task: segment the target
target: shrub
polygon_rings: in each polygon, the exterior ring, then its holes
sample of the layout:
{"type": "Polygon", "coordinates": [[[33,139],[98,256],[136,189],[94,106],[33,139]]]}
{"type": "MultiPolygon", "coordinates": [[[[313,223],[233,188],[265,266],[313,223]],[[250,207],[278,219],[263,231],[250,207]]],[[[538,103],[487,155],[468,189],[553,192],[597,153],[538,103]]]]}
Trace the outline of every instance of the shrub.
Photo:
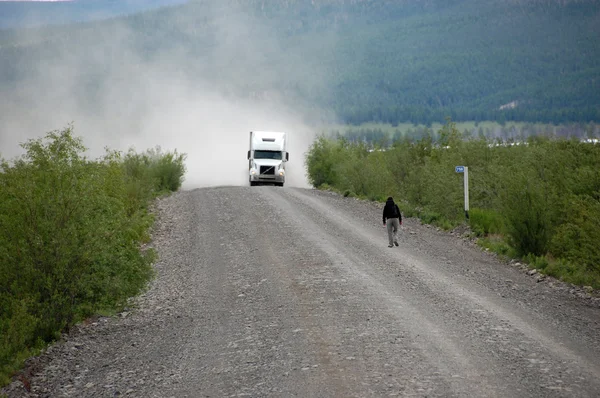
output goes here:
{"type": "MultiPolygon", "coordinates": [[[[144,154],[135,153],[131,148],[128,153],[124,155],[122,162],[122,166],[124,174],[127,200],[127,209],[128,215],[132,215],[137,211],[145,206],[154,194],[156,183],[151,172],[151,166],[150,159],[144,154]]],[[[120,158],[120,154],[115,155],[120,158]]]]}
{"type": "Polygon", "coordinates": [[[474,208],[469,211],[469,224],[473,232],[478,236],[483,236],[491,234],[497,234],[502,232],[503,226],[502,228],[503,223],[502,218],[499,213],[492,210],[474,208]]]}
{"type": "Polygon", "coordinates": [[[177,189],[182,183],[184,155],[173,153],[162,154],[158,149],[139,155],[130,151],[124,158],[119,152],[108,152],[104,158],[94,161],[82,156],[86,149],[79,138],[74,137],[71,127],[49,133],[44,138],[27,141],[23,146],[27,153],[12,164],[3,161],[0,166],[0,368],[5,382],[7,372],[36,348],[55,339],[77,321],[100,311],[124,306],[129,298],[142,292],[153,274],[151,264],[154,259],[154,252],[140,250],[141,243],[149,239],[149,229],[153,221],[146,209],[150,200],[161,191],[177,189]]]}
{"type": "Polygon", "coordinates": [[[185,162],[186,154],[180,154],[176,151],[163,153],[160,147],[155,148],[147,151],[146,155],[149,159],[150,172],[154,180],[155,186],[155,191],[159,193],[166,192],[174,192],[180,189],[186,171],[185,162]]]}
{"type": "Polygon", "coordinates": [[[440,214],[433,212],[427,211],[425,211],[419,214],[419,219],[420,217],[421,221],[427,224],[433,224],[440,220],[442,218],[440,214]]]}
{"type": "Polygon", "coordinates": [[[568,217],[566,221],[557,227],[556,233],[552,239],[552,254],[557,257],[563,258],[573,263],[577,263],[587,271],[595,274],[600,275],[600,228],[598,228],[598,220],[600,220],[600,202],[592,197],[586,195],[581,197],[573,196],[569,202],[568,217]]]}
{"type": "Polygon", "coordinates": [[[507,192],[506,196],[503,203],[503,213],[506,218],[506,229],[508,234],[509,242],[520,257],[529,254],[542,255],[547,252],[550,235],[551,222],[549,213],[547,209],[545,197],[542,191],[541,187],[526,183],[521,186],[517,186],[507,192]]]}
{"type": "Polygon", "coordinates": [[[336,186],[338,180],[338,176],[336,170],[336,166],[338,158],[337,153],[338,145],[321,136],[312,144],[306,156],[307,174],[309,181],[314,187],[320,187],[325,184],[336,186]]]}
{"type": "Polygon", "coordinates": [[[548,266],[549,265],[549,261],[547,257],[545,256],[537,256],[533,254],[529,254],[524,257],[524,260],[528,263],[530,267],[541,270],[545,270],[548,266]]]}
{"type": "MultiPolygon", "coordinates": [[[[186,170],[185,165],[186,154],[180,154],[176,151],[163,153],[160,147],[153,148],[143,153],[137,153],[132,149],[124,156],[122,164],[124,169],[130,204],[131,208],[140,208],[157,194],[176,191],[181,187],[186,170]]],[[[112,154],[119,157],[119,154],[112,154]]]]}
{"type": "Polygon", "coordinates": [[[32,306],[25,299],[19,300],[4,294],[0,296],[0,305],[4,312],[0,318],[0,386],[7,384],[9,380],[8,376],[14,368],[18,367],[22,361],[30,355],[35,353],[37,348],[41,348],[41,343],[35,339],[35,331],[38,326],[38,320],[27,310],[32,306]]]}

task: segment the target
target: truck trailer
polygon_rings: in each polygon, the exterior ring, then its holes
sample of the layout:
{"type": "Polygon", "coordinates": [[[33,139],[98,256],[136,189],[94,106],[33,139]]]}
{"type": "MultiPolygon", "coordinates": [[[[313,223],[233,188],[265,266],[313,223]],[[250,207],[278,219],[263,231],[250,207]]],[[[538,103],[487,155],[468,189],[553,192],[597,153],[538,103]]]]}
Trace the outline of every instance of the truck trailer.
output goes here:
{"type": "Polygon", "coordinates": [[[287,136],[285,132],[251,131],[248,155],[249,167],[249,182],[251,187],[263,183],[271,183],[279,186],[283,186],[285,182],[285,165],[289,158],[289,154],[287,151],[287,136]]]}

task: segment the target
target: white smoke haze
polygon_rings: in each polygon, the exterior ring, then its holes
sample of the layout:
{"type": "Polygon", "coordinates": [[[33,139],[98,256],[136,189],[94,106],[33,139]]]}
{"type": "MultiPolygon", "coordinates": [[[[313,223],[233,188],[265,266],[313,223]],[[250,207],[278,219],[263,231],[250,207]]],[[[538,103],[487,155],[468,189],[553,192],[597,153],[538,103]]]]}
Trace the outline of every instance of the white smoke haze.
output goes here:
{"type": "Polygon", "coordinates": [[[288,186],[309,187],[305,176],[304,155],[313,139],[314,125],[308,126],[305,121],[316,121],[324,116],[318,112],[309,111],[301,99],[292,97],[282,87],[288,77],[302,76],[304,86],[327,88],[316,56],[282,48],[275,33],[238,10],[231,10],[224,16],[218,16],[215,8],[212,34],[217,36],[216,46],[202,59],[194,59],[186,47],[174,46],[160,50],[150,58],[137,47],[134,32],[124,23],[110,23],[110,30],[89,29],[90,32],[100,32],[102,37],[91,36],[85,29],[76,28],[49,63],[43,56],[35,65],[27,66],[35,72],[12,91],[2,93],[0,100],[0,155],[9,159],[22,153],[19,144],[30,138],[39,138],[49,131],[63,128],[73,121],[75,134],[82,137],[91,157],[102,156],[105,147],[125,151],[133,146],[139,152],[159,145],[163,150],[176,150],[187,155],[184,189],[221,185],[248,185],[247,154],[250,130],[287,131],[289,141],[288,186]],[[247,92],[256,80],[276,82],[259,93],[247,92]],[[90,97],[82,96],[82,85],[90,85],[90,97]],[[190,68],[182,67],[194,62],[196,73],[189,73],[190,68]],[[69,44],[74,40],[79,44],[74,48],[69,44]]]}

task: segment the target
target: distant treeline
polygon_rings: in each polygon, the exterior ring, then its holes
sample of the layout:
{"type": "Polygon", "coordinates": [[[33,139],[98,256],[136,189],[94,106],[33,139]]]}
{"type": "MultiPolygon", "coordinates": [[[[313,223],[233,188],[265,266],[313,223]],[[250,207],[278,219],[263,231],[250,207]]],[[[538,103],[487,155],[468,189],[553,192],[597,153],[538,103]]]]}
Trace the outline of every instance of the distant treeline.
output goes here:
{"type": "MultiPolygon", "coordinates": [[[[446,118],[458,121],[493,121],[503,124],[510,122],[529,122],[534,123],[538,122],[558,124],[577,122],[600,122],[600,107],[589,106],[575,109],[569,108],[569,104],[565,102],[561,105],[556,105],[540,110],[526,107],[502,110],[490,110],[484,106],[465,109],[439,108],[431,107],[390,106],[372,107],[368,106],[360,108],[356,107],[338,106],[336,113],[344,123],[355,125],[371,122],[388,123],[394,125],[407,122],[418,124],[430,125],[434,123],[443,123],[446,118]]],[[[592,103],[597,99],[589,98],[592,103]]]]}
{"type": "MultiPolygon", "coordinates": [[[[487,122],[483,123],[470,122],[468,123],[458,123],[454,125],[460,132],[464,139],[476,138],[489,140],[491,142],[509,142],[524,141],[533,136],[563,138],[573,138],[582,140],[600,138],[600,124],[594,123],[574,123],[559,125],[524,123],[506,123],[500,124],[487,122]]],[[[404,140],[412,140],[417,141],[425,137],[431,137],[435,141],[439,139],[439,131],[431,126],[421,125],[406,125],[398,126],[371,123],[359,126],[347,125],[322,129],[321,133],[328,137],[336,139],[343,139],[353,143],[363,142],[370,147],[388,147],[396,142],[404,140]]]]}
{"type": "Polygon", "coordinates": [[[474,234],[481,237],[481,243],[499,253],[522,258],[546,273],[577,284],[600,287],[600,215],[600,143],[583,142],[576,138],[569,139],[553,137],[531,136],[517,145],[498,145],[497,141],[479,137],[466,138],[451,121],[434,134],[428,133],[418,138],[407,137],[397,141],[389,148],[374,147],[364,142],[351,142],[343,136],[328,138],[322,136],[315,141],[306,156],[309,181],[316,187],[334,190],[348,196],[383,201],[388,196],[394,196],[405,215],[418,217],[422,220],[449,229],[465,221],[463,197],[463,175],[455,172],[455,165],[469,166],[470,209],[468,222],[474,234]]]}

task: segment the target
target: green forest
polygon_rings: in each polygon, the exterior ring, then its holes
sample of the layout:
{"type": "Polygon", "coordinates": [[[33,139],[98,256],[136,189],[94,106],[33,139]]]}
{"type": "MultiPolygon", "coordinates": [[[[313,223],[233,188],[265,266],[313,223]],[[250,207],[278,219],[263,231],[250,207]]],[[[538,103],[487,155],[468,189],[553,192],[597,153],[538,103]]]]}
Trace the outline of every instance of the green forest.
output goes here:
{"type": "Polygon", "coordinates": [[[397,140],[389,147],[373,146],[361,141],[351,142],[342,135],[336,138],[320,137],[312,145],[306,156],[309,180],[316,187],[337,191],[345,196],[380,201],[391,195],[395,198],[404,215],[417,217],[424,221],[449,230],[468,221],[472,236],[479,238],[479,243],[497,253],[513,258],[522,258],[532,266],[568,282],[600,288],[600,229],[597,222],[600,214],[600,145],[579,140],[542,136],[530,136],[525,141],[508,143],[475,137],[466,140],[453,122],[449,121],[435,134],[429,130],[418,139],[408,137],[397,140]],[[458,165],[468,167],[470,212],[465,220],[463,175],[454,171],[458,165]]]}
{"type": "Polygon", "coordinates": [[[39,71],[39,64],[59,65],[63,57],[75,57],[82,60],[73,76],[81,90],[73,94],[93,109],[98,88],[110,82],[109,65],[123,63],[131,49],[149,66],[158,58],[172,58],[175,74],[188,78],[191,85],[199,80],[214,82],[224,92],[237,96],[258,96],[275,91],[293,103],[330,111],[336,121],[355,125],[367,122],[424,124],[443,123],[447,116],[456,121],[512,121],[558,123],[600,121],[600,7],[592,0],[568,1],[469,0],[389,1],[362,0],[276,1],[196,0],[186,4],[100,22],[34,29],[0,31],[0,86],[2,90],[17,90],[39,71]],[[124,27],[131,31],[125,41],[132,46],[120,51],[114,42],[116,33],[124,27]]]}

